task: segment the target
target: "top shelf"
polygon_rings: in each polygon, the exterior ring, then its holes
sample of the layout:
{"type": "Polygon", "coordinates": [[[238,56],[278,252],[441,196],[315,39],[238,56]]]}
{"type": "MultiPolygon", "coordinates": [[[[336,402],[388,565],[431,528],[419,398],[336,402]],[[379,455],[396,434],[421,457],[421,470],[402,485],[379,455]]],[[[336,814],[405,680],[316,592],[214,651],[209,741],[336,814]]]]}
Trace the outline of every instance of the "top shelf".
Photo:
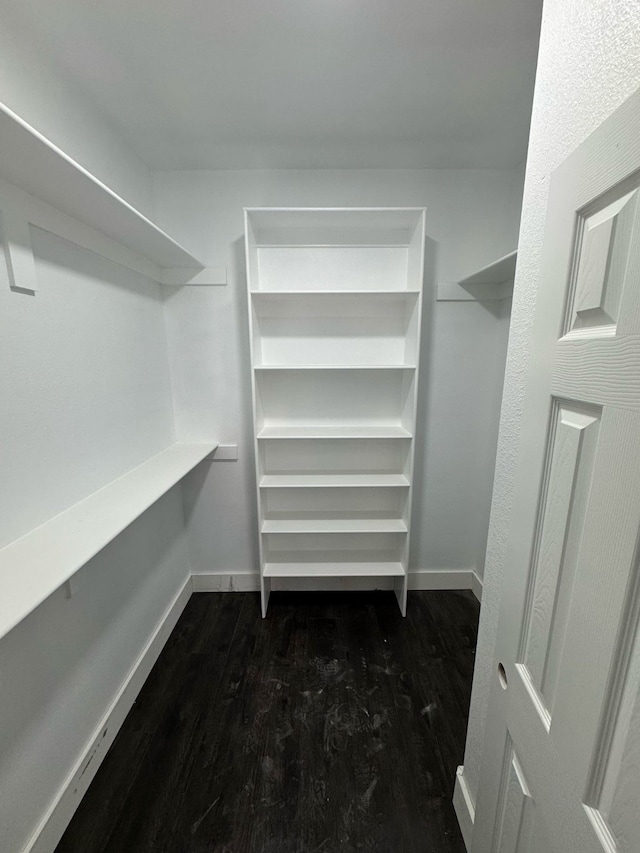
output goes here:
{"type": "Polygon", "coordinates": [[[249,233],[255,246],[262,248],[383,247],[406,247],[411,244],[424,218],[424,208],[244,208],[249,233]]]}
{"type": "Polygon", "coordinates": [[[0,103],[0,149],[3,153],[0,163],[0,177],[147,258],[161,268],[204,268],[203,264],[177,242],[6,106],[0,103]]]}
{"type": "Polygon", "coordinates": [[[273,301],[280,299],[294,297],[318,297],[322,298],[329,297],[377,297],[392,301],[398,301],[408,296],[418,297],[420,291],[416,289],[401,288],[391,289],[384,289],[366,288],[337,290],[339,289],[292,289],[250,290],[250,296],[256,300],[263,298],[273,301]]]}

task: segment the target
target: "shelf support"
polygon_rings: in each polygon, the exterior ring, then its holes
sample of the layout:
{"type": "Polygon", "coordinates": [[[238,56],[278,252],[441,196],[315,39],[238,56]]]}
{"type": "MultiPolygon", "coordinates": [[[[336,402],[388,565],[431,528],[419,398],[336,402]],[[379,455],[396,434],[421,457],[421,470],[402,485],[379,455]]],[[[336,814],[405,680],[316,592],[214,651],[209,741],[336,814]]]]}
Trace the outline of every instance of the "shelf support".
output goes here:
{"type": "Polygon", "coordinates": [[[0,223],[3,248],[10,288],[15,291],[34,293],[37,289],[37,280],[35,264],[31,240],[30,224],[26,219],[5,209],[0,212],[0,223]]]}

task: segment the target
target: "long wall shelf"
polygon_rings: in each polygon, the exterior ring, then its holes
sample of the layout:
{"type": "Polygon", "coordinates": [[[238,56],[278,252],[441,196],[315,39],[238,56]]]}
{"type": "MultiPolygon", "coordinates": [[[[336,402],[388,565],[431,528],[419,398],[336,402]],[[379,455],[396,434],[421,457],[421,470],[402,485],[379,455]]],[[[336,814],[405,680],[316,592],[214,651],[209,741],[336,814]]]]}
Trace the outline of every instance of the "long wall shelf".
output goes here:
{"type": "Polygon", "coordinates": [[[369,578],[374,589],[382,578],[391,578],[402,614],[406,603],[422,296],[425,210],[420,208],[249,209],[245,214],[261,577],[262,607],[265,616],[273,578],[296,581],[317,578],[369,578]]]}
{"type": "Polygon", "coordinates": [[[188,268],[192,270],[204,269],[204,265],[175,240],[6,106],[0,103],[0,145],[3,155],[0,165],[0,177],[147,258],[161,268],[188,268]]]}
{"type": "Polygon", "coordinates": [[[217,447],[217,443],[197,444],[176,443],[0,550],[0,638],[6,634],[64,583],[217,447]]]}

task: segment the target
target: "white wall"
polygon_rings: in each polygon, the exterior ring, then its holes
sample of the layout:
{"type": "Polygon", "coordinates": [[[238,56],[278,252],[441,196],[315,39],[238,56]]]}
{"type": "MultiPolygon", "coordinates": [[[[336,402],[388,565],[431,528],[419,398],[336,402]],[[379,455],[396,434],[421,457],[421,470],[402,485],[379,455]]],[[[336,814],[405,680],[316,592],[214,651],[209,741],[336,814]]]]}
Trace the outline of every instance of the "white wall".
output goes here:
{"type": "Polygon", "coordinates": [[[464,765],[464,777],[474,803],[481,777],[482,748],[496,635],[505,552],[508,535],[515,466],[522,415],[524,389],[529,363],[530,342],[551,172],[640,85],[640,5],[637,0],[545,0],[520,233],[518,261],[500,429],[475,675],[464,765]]]}
{"type": "Polygon", "coordinates": [[[0,419],[3,452],[0,458],[0,482],[4,499],[0,523],[0,548],[161,450],[174,441],[173,411],[165,336],[161,287],[137,274],[37,228],[32,229],[39,291],[33,296],[9,290],[2,254],[0,259],[0,419]]]}
{"type": "Polygon", "coordinates": [[[509,171],[344,170],[290,171],[167,172],[155,174],[157,221],[207,263],[228,265],[230,284],[225,288],[187,288],[172,293],[165,305],[178,437],[184,440],[208,440],[213,434],[222,443],[238,442],[240,457],[238,463],[213,463],[200,469],[184,483],[191,563],[195,572],[255,572],[258,567],[254,472],[252,455],[250,381],[242,207],[247,206],[427,206],[426,304],[423,331],[423,363],[418,420],[419,430],[411,566],[422,569],[475,568],[481,573],[493,470],[499,393],[508,325],[503,305],[434,302],[436,281],[452,281],[514,248],[519,214],[518,175],[509,171]]]}
{"type": "MultiPolygon", "coordinates": [[[[176,486],[93,559],[76,575],[77,591],[68,601],[62,587],[0,641],[0,683],[2,687],[0,726],[0,850],[7,853],[21,853],[66,782],[68,775],[91,741],[95,731],[165,611],[188,575],[187,548],[185,540],[180,487],[176,486]]],[[[113,737],[107,726],[103,736],[113,737]]],[[[69,791],[69,801],[77,801],[69,791]]]]}
{"type": "MultiPolygon", "coordinates": [[[[50,234],[34,228],[33,243],[39,289],[34,295],[10,290],[0,252],[0,546],[11,541],[174,442],[174,424],[161,287],[143,277],[50,234]]],[[[59,589],[0,642],[0,851],[20,852],[79,756],[156,625],[189,572],[180,487],[175,488],[159,501],[79,572],[71,600],[59,589]]]]}
{"type": "MultiPolygon", "coordinates": [[[[3,8],[0,29],[0,100],[64,151],[143,213],[152,217],[150,172],[141,158],[127,147],[81,89],[81,81],[71,78],[49,58],[46,43],[39,43],[32,28],[23,20],[20,5],[15,3],[12,9],[3,8]]],[[[90,65],[103,61],[105,57],[92,56],[90,65]]]]}

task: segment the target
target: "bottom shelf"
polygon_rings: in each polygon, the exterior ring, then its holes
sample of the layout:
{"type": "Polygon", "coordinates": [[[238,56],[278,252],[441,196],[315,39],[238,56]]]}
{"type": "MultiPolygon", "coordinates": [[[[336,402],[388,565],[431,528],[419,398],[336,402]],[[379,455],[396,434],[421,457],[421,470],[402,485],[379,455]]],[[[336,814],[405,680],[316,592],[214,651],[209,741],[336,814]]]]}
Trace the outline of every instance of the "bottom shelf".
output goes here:
{"type": "Polygon", "coordinates": [[[405,576],[405,571],[401,562],[311,562],[307,563],[283,562],[269,562],[264,565],[264,577],[287,577],[291,578],[312,577],[338,577],[405,576]]]}

